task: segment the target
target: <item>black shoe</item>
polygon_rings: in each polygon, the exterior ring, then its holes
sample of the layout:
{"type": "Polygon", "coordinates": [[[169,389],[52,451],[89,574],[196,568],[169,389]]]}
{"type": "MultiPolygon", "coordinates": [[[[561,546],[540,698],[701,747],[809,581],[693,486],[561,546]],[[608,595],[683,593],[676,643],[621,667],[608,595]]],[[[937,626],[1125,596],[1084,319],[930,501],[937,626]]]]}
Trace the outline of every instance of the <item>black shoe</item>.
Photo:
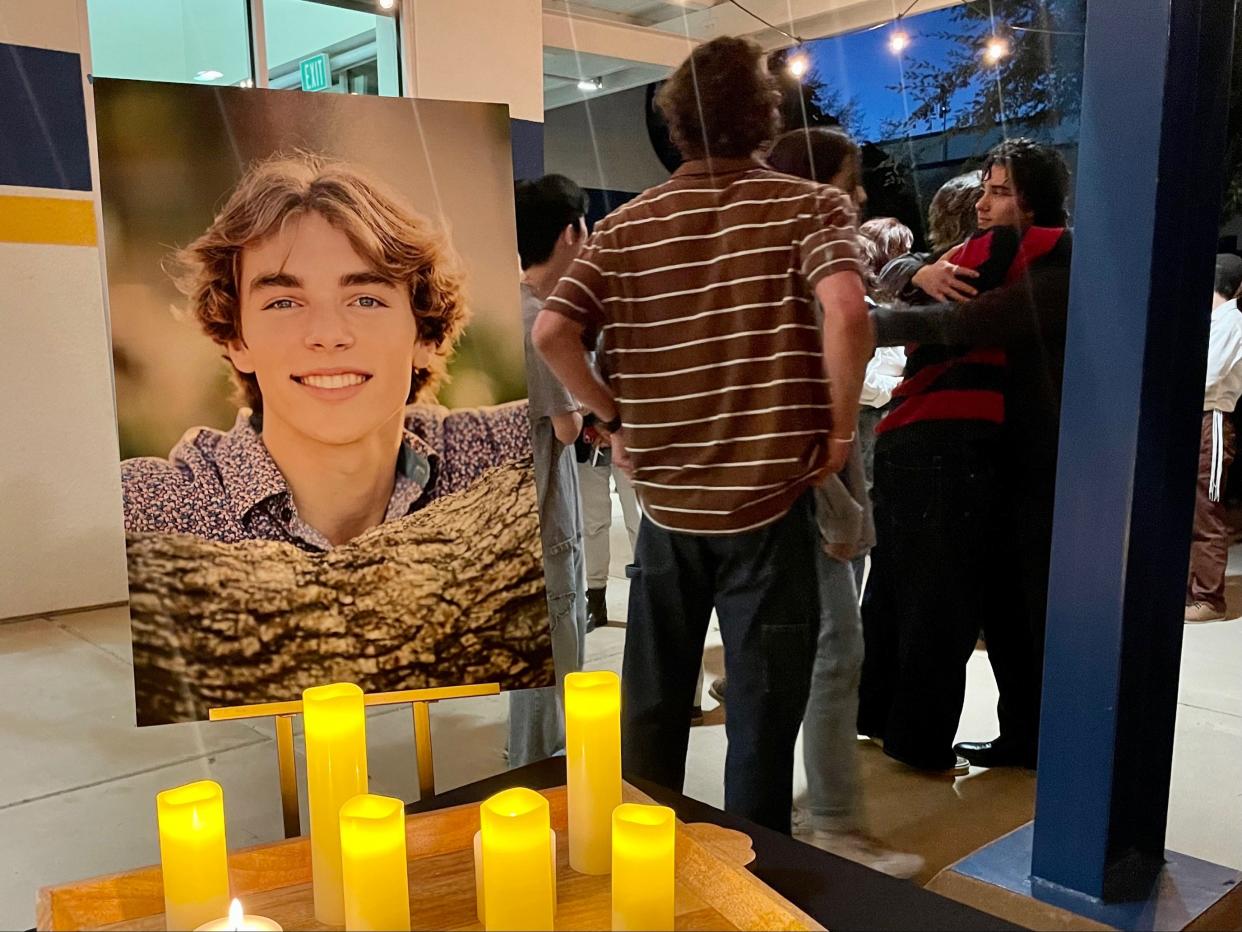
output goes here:
{"type": "Polygon", "coordinates": [[[608,624],[606,598],[606,588],[588,588],[586,592],[587,598],[587,623],[586,630],[589,632],[598,628],[604,627],[608,624]]]}
{"type": "Polygon", "coordinates": [[[1036,770],[1036,752],[1020,742],[999,738],[991,741],[979,742],[963,742],[954,746],[954,751],[969,761],[972,765],[985,768],[1002,767],[1020,767],[1036,770]]]}
{"type": "Polygon", "coordinates": [[[710,696],[722,705],[725,703],[726,687],[726,677],[722,676],[713,680],[707,689],[710,696]]]}

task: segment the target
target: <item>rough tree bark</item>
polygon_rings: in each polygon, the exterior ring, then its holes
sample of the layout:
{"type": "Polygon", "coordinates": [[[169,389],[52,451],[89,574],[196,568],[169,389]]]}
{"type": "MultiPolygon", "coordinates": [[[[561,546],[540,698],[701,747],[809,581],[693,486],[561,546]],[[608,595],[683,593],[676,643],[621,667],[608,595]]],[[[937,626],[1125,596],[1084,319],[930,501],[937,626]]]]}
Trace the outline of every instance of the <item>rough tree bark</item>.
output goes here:
{"type": "Polygon", "coordinates": [[[141,725],[205,719],[210,708],[299,698],[305,687],[340,681],[356,682],[365,692],[491,682],[508,689],[551,685],[553,673],[535,491],[530,461],[494,468],[464,491],[439,499],[415,514],[386,523],[327,553],[308,553],[288,544],[262,541],[226,544],[186,535],[137,533],[128,535],[129,580],[138,721],[141,725]]]}

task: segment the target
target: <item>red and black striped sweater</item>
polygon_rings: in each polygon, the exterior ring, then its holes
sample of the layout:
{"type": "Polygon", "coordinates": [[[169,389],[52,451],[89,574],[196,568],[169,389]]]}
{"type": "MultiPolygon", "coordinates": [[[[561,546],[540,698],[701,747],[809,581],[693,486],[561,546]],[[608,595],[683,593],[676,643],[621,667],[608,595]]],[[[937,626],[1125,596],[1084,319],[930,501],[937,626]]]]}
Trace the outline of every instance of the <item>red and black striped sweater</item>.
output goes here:
{"type": "MultiPolygon", "coordinates": [[[[949,346],[921,344],[908,347],[904,382],[893,392],[894,407],[875,429],[880,436],[914,426],[938,423],[949,429],[958,428],[986,437],[1005,423],[1006,352],[1000,347],[949,346]]],[[[1031,227],[1023,235],[1011,228],[1000,227],[980,232],[945,256],[948,260],[981,273],[978,279],[970,281],[981,293],[1020,280],[1034,262],[1051,252],[1066,232],[1063,228],[1031,227]]]]}

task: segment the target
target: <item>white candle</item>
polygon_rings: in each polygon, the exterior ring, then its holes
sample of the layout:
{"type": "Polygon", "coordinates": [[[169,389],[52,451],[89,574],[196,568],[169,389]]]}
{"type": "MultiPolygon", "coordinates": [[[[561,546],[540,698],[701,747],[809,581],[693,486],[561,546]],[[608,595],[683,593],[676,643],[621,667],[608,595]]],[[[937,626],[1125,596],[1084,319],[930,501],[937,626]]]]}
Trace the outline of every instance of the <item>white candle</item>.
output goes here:
{"type": "Polygon", "coordinates": [[[282,927],[273,920],[263,916],[244,914],[241,903],[238,899],[234,899],[231,904],[228,916],[201,925],[196,928],[194,932],[283,932],[282,927]]]}

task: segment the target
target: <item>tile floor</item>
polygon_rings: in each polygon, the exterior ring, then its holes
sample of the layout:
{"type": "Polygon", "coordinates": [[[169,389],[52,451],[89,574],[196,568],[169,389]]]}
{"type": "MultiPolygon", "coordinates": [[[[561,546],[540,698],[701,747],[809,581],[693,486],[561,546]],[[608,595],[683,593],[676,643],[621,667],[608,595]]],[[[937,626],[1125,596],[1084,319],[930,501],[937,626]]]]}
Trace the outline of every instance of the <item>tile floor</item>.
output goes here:
{"type": "MultiPolygon", "coordinates": [[[[158,857],[154,815],[154,793],[171,786],[210,776],[225,787],[229,844],[242,846],[280,838],[281,824],[272,729],[237,722],[134,729],[128,620],[125,608],[110,609],[0,624],[0,929],[32,926],[37,887],[153,863],[158,857]]],[[[1186,628],[1168,843],[1175,849],[1236,868],[1242,862],[1242,620],[1186,628]]],[[[866,743],[860,747],[872,831],[891,846],[919,852],[928,860],[923,882],[942,867],[1032,817],[1034,780],[1028,773],[978,770],[952,781],[913,774],[866,743]]],[[[503,696],[441,704],[432,713],[437,785],[447,789],[502,770],[507,703],[503,696]]],[[[374,712],[368,725],[373,790],[413,800],[417,794],[411,720],[404,708],[374,712]]],[[[686,792],[719,806],[725,744],[722,712],[706,699],[707,723],[692,732],[686,792]]],[[[984,654],[971,659],[967,703],[960,731],[963,736],[990,736],[995,730],[995,687],[984,654]]],[[[619,520],[614,523],[610,615],[624,619],[628,546],[619,520]]],[[[592,633],[588,643],[588,665],[619,670],[625,630],[611,627],[592,633]]],[[[723,668],[718,634],[711,634],[705,658],[709,679],[723,668]]],[[[1233,571],[1242,575],[1242,552],[1235,552],[1233,571]]]]}

